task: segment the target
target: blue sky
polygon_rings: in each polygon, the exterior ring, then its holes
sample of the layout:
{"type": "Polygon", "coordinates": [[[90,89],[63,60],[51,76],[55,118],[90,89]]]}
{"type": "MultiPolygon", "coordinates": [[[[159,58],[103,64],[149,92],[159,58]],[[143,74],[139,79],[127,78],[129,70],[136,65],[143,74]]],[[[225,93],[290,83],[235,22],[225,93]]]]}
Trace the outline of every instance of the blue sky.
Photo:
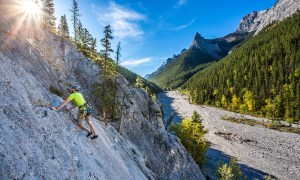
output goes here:
{"type": "MultiPolygon", "coordinates": [[[[128,0],[78,0],[79,10],[82,15],[80,19],[84,27],[88,29],[97,40],[98,49],[102,48],[99,41],[103,36],[103,26],[110,24],[112,28],[114,39],[112,43],[112,48],[116,49],[117,42],[121,41],[121,57],[122,65],[142,76],[154,72],[167,58],[179,53],[183,49],[189,47],[196,32],[198,32],[204,37],[208,39],[221,37],[235,31],[242,17],[253,11],[258,11],[271,8],[278,0],[230,0],[226,1],[218,0],[213,0],[209,1],[205,0],[128,0]]],[[[59,19],[61,15],[66,14],[71,34],[73,33],[71,22],[71,14],[69,10],[71,9],[72,0],[54,0],[56,17],[59,19]]],[[[110,57],[115,58],[115,54],[113,52],[110,57]]]]}

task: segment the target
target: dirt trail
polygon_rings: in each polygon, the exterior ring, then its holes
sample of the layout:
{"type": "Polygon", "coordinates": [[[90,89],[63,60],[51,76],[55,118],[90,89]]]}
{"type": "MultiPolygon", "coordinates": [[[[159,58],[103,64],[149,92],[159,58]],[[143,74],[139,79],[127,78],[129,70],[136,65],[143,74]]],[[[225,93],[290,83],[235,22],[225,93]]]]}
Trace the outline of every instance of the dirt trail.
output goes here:
{"type": "MultiPolygon", "coordinates": [[[[189,104],[187,97],[182,95],[176,91],[170,91],[158,94],[158,100],[164,106],[165,119],[167,119],[171,116],[172,112],[175,112],[174,120],[178,122],[183,119],[181,118],[190,117],[195,109],[203,118],[204,127],[210,131],[206,136],[207,140],[212,143],[211,147],[207,153],[209,161],[208,166],[214,166],[215,162],[222,160],[226,162],[231,156],[237,158],[245,174],[252,179],[260,179],[266,174],[270,174],[280,179],[300,179],[300,135],[273,130],[260,126],[252,126],[241,124],[232,123],[221,119],[222,116],[235,117],[243,117],[256,120],[262,120],[255,117],[222,110],[212,107],[195,105],[189,104]]],[[[208,171],[210,174],[211,169],[205,166],[203,171],[208,171]]]]}

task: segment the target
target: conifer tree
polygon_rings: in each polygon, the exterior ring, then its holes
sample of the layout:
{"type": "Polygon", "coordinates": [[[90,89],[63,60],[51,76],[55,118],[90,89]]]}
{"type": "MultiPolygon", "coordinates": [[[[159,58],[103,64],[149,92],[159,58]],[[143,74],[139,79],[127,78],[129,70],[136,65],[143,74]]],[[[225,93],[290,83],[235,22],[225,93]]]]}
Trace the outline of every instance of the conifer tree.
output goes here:
{"type": "Polygon", "coordinates": [[[121,49],[121,44],[122,43],[118,42],[116,53],[116,70],[118,73],[118,67],[120,63],[121,51],[120,53],[121,49]]]}
{"type": "Polygon", "coordinates": [[[111,40],[113,39],[112,32],[110,26],[111,25],[108,25],[104,27],[104,32],[103,30],[104,36],[105,37],[101,39],[101,44],[103,48],[104,49],[100,51],[103,53],[104,59],[104,72],[107,73],[107,62],[110,55],[110,52],[114,52],[113,51],[111,48],[111,40]]]}
{"type": "Polygon", "coordinates": [[[54,5],[53,0],[44,0],[42,6],[42,15],[41,19],[43,26],[49,30],[54,31],[56,30],[55,19],[56,21],[54,5]]]}
{"type": "Polygon", "coordinates": [[[88,50],[90,47],[90,43],[91,35],[87,29],[85,27],[83,30],[82,38],[81,36],[82,41],[82,45],[85,50],[88,50]]]}
{"type": "Polygon", "coordinates": [[[93,54],[95,54],[97,50],[97,39],[96,38],[92,38],[90,42],[90,47],[92,55],[93,54]]]}
{"type": "Polygon", "coordinates": [[[77,40],[75,42],[76,44],[81,45],[83,42],[84,33],[84,29],[80,20],[79,20],[77,25],[76,28],[76,38],[77,40]]]}
{"type": "Polygon", "coordinates": [[[69,30],[67,22],[66,15],[62,15],[64,16],[61,16],[60,23],[58,27],[58,31],[61,36],[65,37],[69,37],[69,30]]]}
{"type": "Polygon", "coordinates": [[[202,119],[198,112],[196,111],[194,111],[192,117],[191,116],[192,122],[200,123],[202,120],[202,119]]]}
{"type": "Polygon", "coordinates": [[[265,116],[273,119],[279,118],[289,123],[297,122],[300,112],[295,109],[297,102],[299,105],[299,86],[300,68],[299,39],[300,33],[299,29],[300,13],[298,12],[290,18],[272,25],[247,41],[222,60],[205,69],[200,71],[191,78],[181,88],[185,91],[190,92],[190,99],[197,103],[205,103],[215,105],[220,102],[222,107],[237,111],[265,116]]]}
{"type": "Polygon", "coordinates": [[[137,76],[135,86],[139,88],[144,88],[144,84],[143,79],[139,76],[137,76]]]}
{"type": "Polygon", "coordinates": [[[72,6],[70,12],[71,10],[72,15],[71,18],[72,16],[71,20],[73,25],[74,37],[74,38],[76,44],[78,40],[78,26],[80,22],[79,17],[82,15],[79,12],[79,10],[77,0],[73,0],[72,2],[72,6]]]}
{"type": "Polygon", "coordinates": [[[174,124],[170,127],[170,131],[175,133],[180,139],[182,143],[185,148],[192,156],[198,165],[202,165],[204,163],[205,159],[205,153],[208,147],[207,142],[204,138],[204,134],[208,132],[209,131],[205,130],[201,122],[193,122],[190,118],[186,118],[179,124],[174,124]]]}

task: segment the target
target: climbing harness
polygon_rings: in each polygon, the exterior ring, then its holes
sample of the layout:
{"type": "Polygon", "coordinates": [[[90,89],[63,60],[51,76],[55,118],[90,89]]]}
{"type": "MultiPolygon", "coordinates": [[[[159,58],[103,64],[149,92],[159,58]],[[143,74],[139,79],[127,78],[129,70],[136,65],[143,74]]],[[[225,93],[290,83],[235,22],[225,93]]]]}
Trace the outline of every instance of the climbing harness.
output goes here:
{"type": "Polygon", "coordinates": [[[93,110],[91,106],[87,103],[85,103],[85,104],[79,107],[79,112],[82,113],[87,114],[85,115],[90,115],[91,114],[93,110]]]}

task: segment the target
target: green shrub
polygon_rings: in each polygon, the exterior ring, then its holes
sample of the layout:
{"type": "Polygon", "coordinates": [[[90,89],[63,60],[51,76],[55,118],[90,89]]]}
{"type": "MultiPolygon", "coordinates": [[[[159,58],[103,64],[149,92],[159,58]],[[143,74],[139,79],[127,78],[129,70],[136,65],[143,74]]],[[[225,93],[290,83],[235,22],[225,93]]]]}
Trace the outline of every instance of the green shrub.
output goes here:
{"type": "Polygon", "coordinates": [[[243,174],[241,170],[240,171],[240,166],[236,164],[237,160],[236,158],[232,158],[229,163],[230,164],[219,164],[219,168],[217,170],[217,175],[220,180],[239,180],[243,179],[243,174]]]}
{"type": "MultiPolygon", "coordinates": [[[[204,134],[208,132],[205,130],[203,124],[202,126],[202,121],[198,120],[200,121],[193,120],[189,118],[185,118],[181,123],[171,125],[170,130],[170,131],[175,133],[177,137],[179,137],[181,141],[181,142],[185,148],[191,155],[196,162],[199,166],[203,164],[205,161],[205,154],[208,147],[208,144],[204,137],[204,134]]],[[[194,119],[196,117],[195,113],[194,115],[194,119]]],[[[200,116],[198,113],[197,117],[200,116]]],[[[201,119],[201,117],[198,118],[201,119]]]]}
{"type": "Polygon", "coordinates": [[[219,167],[217,171],[218,175],[218,179],[221,180],[233,180],[234,178],[234,173],[233,175],[232,169],[229,165],[225,164],[224,164],[220,167],[219,167]]]}

